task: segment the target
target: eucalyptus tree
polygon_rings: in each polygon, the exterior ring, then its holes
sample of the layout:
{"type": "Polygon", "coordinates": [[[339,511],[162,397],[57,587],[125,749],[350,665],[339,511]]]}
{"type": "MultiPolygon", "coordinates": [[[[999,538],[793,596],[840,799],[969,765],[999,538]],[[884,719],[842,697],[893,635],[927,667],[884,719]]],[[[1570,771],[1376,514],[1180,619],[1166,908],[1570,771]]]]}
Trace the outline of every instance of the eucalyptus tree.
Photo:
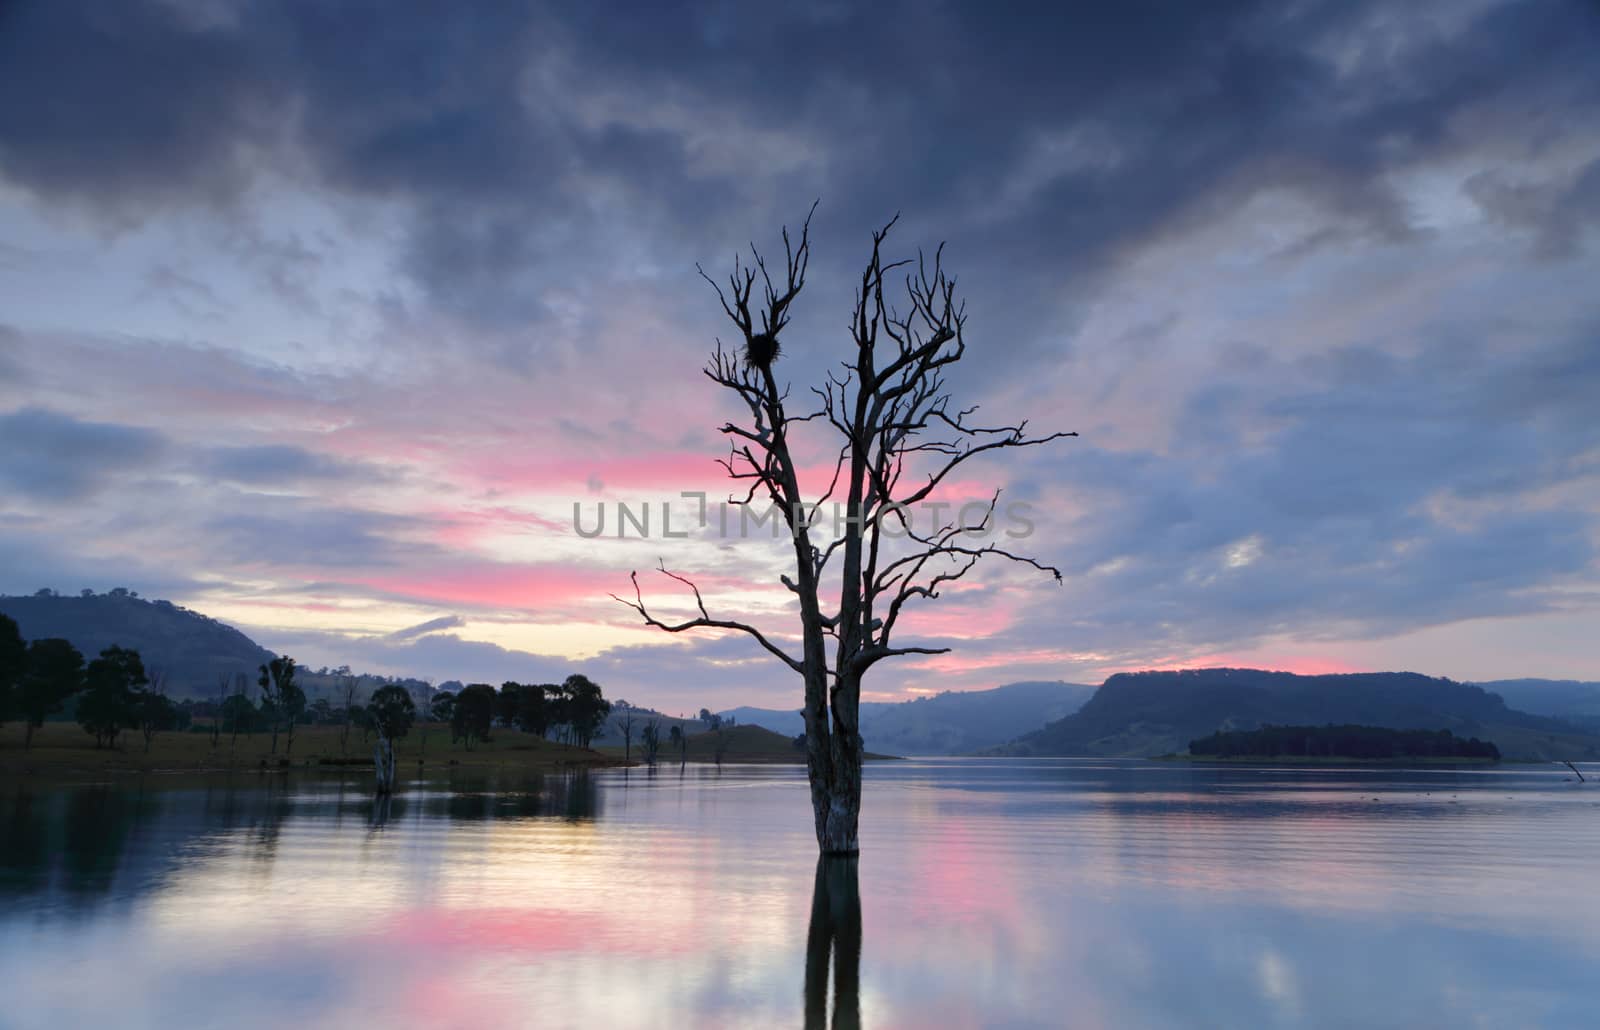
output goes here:
{"type": "Polygon", "coordinates": [[[451,723],[452,744],[459,739],[469,751],[474,740],[486,742],[490,740],[495,708],[496,695],[494,688],[487,684],[469,684],[456,694],[451,723]]]}
{"type": "Polygon", "coordinates": [[[397,761],[394,743],[409,733],[416,716],[416,706],[409,692],[398,685],[386,685],[374,691],[366,707],[367,716],[377,737],[374,747],[374,763],[376,774],[376,791],[380,796],[392,793],[396,783],[397,761]]]}
{"type": "Polygon", "coordinates": [[[712,614],[693,579],[660,565],[661,572],[692,594],[695,615],[672,622],[649,609],[634,572],[632,601],[619,598],[653,627],[673,633],[704,629],[745,633],[803,680],[807,759],[816,837],[825,854],[857,854],[863,748],[858,726],[861,681],[878,662],[901,656],[944,654],[949,648],[904,642],[896,635],[909,604],[932,599],[987,558],[1015,562],[1061,578],[1059,570],[994,543],[998,491],[975,517],[939,518],[940,492],[954,472],[980,456],[1045,444],[1073,433],[1030,434],[1026,421],[995,425],[977,422],[976,408],[957,406],[946,387],[946,376],[968,351],[966,308],[942,262],[943,251],[892,262],[882,252],[894,220],[872,234],[871,251],[859,279],[841,366],[810,391],[816,402],[797,412],[775,370],[793,305],[805,285],[810,255],[809,216],[795,244],[785,229],[783,268],[771,268],[758,250],[749,262],[737,258],[724,288],[704,273],[740,341],[728,348],[719,340],[703,373],[737,400],[744,415],[719,427],[731,448],[722,465],[745,493],[734,504],[769,502],[779,512],[793,544],[792,573],[780,578],[799,608],[799,648],[749,622],[712,614]],[[828,439],[820,452],[837,456],[822,494],[805,495],[800,473],[809,453],[802,431],[815,424],[828,439]],[[816,523],[830,501],[842,509],[842,533],[825,544],[816,523]],[[916,525],[913,510],[931,512],[932,525],[916,525]]]}
{"type": "Polygon", "coordinates": [[[25,723],[24,748],[30,748],[34,730],[42,725],[47,717],[61,709],[67,699],[81,691],[84,686],[84,660],[79,651],[65,639],[36,639],[27,646],[21,675],[15,687],[13,705],[25,723]]]}
{"type": "Polygon", "coordinates": [[[655,766],[661,742],[660,735],[660,720],[656,717],[652,717],[645,722],[640,732],[642,748],[647,765],[655,766]]]}
{"type": "Polygon", "coordinates": [[[12,716],[18,699],[17,693],[26,665],[26,646],[16,622],[8,616],[0,613],[0,724],[12,716]]]}
{"type": "Polygon", "coordinates": [[[275,754],[280,728],[287,726],[286,754],[291,753],[295,723],[305,708],[306,700],[304,692],[296,682],[297,665],[294,659],[286,655],[277,657],[259,667],[258,685],[263,695],[263,708],[269,711],[272,722],[272,735],[271,753],[275,754]]]}
{"type": "Polygon", "coordinates": [[[563,691],[567,701],[567,715],[573,743],[585,748],[589,747],[594,737],[602,727],[612,708],[612,704],[604,698],[601,686],[582,674],[575,673],[568,676],[563,684],[563,691]]]}
{"type": "Polygon", "coordinates": [[[117,646],[103,650],[88,666],[83,675],[86,689],[77,706],[77,719],[86,731],[95,736],[97,748],[103,745],[114,747],[121,731],[137,725],[137,703],[139,695],[149,681],[142,659],[138,651],[117,646]]]}

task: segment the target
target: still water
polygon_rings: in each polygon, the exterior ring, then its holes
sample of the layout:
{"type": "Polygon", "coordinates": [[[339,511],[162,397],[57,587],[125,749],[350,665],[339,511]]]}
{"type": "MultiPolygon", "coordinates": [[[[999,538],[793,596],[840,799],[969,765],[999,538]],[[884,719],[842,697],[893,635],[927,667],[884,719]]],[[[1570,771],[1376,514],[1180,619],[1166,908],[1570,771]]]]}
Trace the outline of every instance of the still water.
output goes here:
{"type": "Polygon", "coordinates": [[[583,776],[415,783],[385,807],[364,795],[365,782],[248,775],[199,781],[153,777],[112,786],[0,781],[0,1027],[536,1027],[728,1026],[1009,1027],[1600,1026],[1600,784],[1580,785],[1561,769],[1430,770],[1201,767],[1149,762],[954,759],[881,763],[868,768],[860,863],[818,867],[802,769],[777,766],[608,771],[583,776]]]}

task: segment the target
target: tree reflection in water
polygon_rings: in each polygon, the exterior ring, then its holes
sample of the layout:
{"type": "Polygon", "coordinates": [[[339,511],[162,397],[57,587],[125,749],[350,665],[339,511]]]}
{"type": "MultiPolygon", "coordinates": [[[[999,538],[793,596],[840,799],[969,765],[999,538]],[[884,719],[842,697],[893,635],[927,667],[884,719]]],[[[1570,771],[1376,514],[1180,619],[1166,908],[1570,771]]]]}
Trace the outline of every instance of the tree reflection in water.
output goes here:
{"type": "Polygon", "coordinates": [[[828,977],[831,956],[834,969],[834,1012],[832,1026],[836,1030],[854,1030],[860,1026],[859,981],[862,929],[857,856],[821,856],[817,861],[811,915],[808,931],[805,976],[805,1026],[810,1030],[827,1027],[828,977]]]}

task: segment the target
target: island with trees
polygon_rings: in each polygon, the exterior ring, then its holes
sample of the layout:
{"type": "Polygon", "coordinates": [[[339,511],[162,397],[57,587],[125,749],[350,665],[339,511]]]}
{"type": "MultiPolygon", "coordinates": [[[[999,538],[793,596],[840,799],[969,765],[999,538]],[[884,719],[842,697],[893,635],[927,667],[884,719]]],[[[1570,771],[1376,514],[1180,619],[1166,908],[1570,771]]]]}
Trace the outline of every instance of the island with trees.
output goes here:
{"type": "Polygon", "coordinates": [[[1317,726],[1265,726],[1254,730],[1220,731],[1189,743],[1189,757],[1202,760],[1272,760],[1396,762],[1404,761],[1499,762],[1501,753],[1495,744],[1475,737],[1461,738],[1449,730],[1397,729],[1349,724],[1317,726]]]}

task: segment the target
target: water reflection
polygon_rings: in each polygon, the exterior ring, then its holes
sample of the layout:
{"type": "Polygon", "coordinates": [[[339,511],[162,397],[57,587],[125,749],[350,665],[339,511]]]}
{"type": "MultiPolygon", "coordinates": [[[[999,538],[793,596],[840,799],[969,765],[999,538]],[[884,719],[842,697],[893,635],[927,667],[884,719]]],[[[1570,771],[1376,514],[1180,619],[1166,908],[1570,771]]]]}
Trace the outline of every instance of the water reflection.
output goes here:
{"type": "Polygon", "coordinates": [[[853,1030],[860,1026],[859,982],[862,941],[862,919],[857,856],[824,856],[818,858],[815,874],[805,962],[805,1025],[808,1030],[819,1030],[826,1026],[830,956],[833,962],[834,1012],[832,1027],[836,1030],[853,1030]]]}
{"type": "Polygon", "coordinates": [[[376,803],[364,781],[252,775],[61,786],[23,779],[0,785],[0,1023],[10,1028],[114,1025],[267,1027],[596,1026],[1016,1026],[1583,1025],[1593,1007],[1600,897],[1583,888],[1600,844],[1600,793],[1542,771],[1197,770],[1154,763],[908,762],[870,770],[864,854],[857,860],[816,859],[801,769],[683,767],[510,779],[471,773],[414,783],[376,803]]]}

